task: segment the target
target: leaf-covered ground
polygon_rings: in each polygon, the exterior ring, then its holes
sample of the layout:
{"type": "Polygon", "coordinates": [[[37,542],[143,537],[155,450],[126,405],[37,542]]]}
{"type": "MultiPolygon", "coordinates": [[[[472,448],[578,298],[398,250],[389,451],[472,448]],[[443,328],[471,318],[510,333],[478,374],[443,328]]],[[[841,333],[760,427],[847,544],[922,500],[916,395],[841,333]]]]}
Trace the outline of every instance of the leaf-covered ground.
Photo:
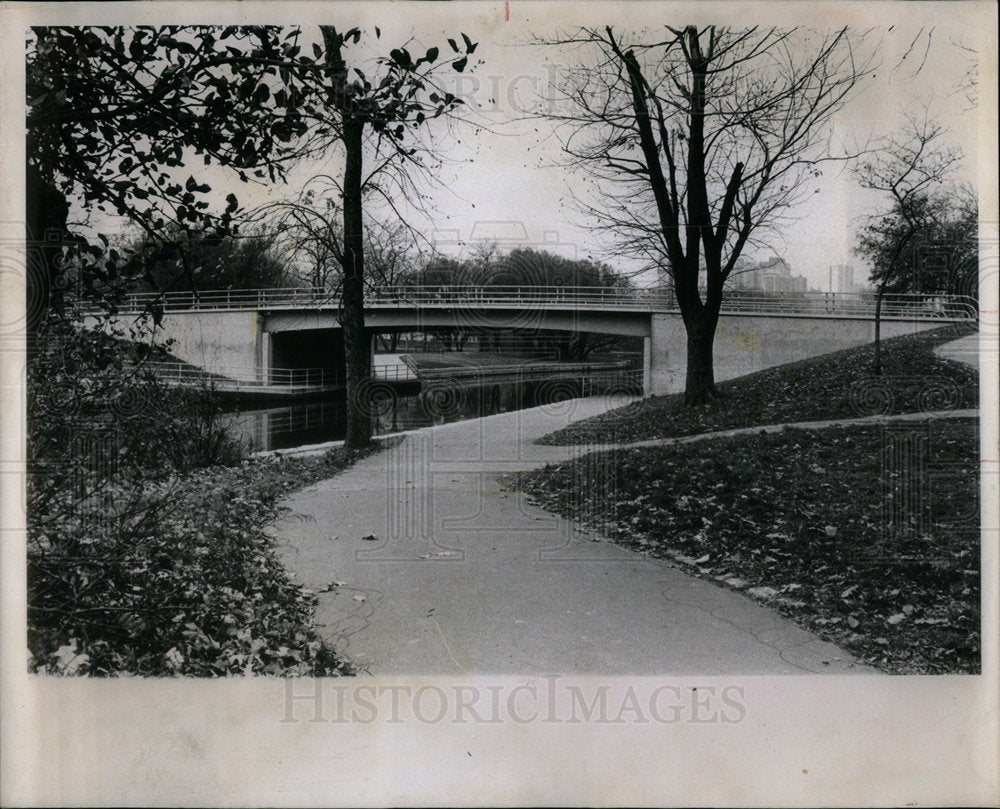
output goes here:
{"type": "Polygon", "coordinates": [[[886,340],[882,344],[884,374],[875,378],[871,373],[874,348],[868,345],[766,370],[718,384],[724,397],[704,407],[684,407],[682,394],[648,398],[570,426],[539,439],[539,444],[566,445],[597,443],[624,443],[772,424],[978,407],[978,376],[976,370],[962,363],[939,358],[932,353],[935,347],[973,332],[974,325],[956,324],[929,331],[886,340]]]}
{"type": "Polygon", "coordinates": [[[32,670],[63,674],[220,676],[238,674],[263,674],[289,676],[333,676],[352,673],[351,666],[321,641],[312,624],[316,597],[291,580],[275,554],[273,540],[264,529],[278,514],[277,502],[282,495],[332,476],[368,453],[336,449],[316,458],[257,457],[235,466],[212,467],[166,480],[149,488],[133,506],[134,518],[124,517],[115,526],[82,525],[72,517],[29,541],[29,641],[32,670]]]}
{"type": "Polygon", "coordinates": [[[894,673],[974,673],[980,671],[980,617],[978,428],[976,419],[943,419],[892,425],[838,427],[821,430],[791,429],[779,434],[748,434],[661,447],[611,450],[610,459],[594,452],[575,461],[520,475],[519,484],[547,508],[597,528],[618,543],[642,553],[670,560],[686,571],[742,591],[883,671],[894,673]]]}

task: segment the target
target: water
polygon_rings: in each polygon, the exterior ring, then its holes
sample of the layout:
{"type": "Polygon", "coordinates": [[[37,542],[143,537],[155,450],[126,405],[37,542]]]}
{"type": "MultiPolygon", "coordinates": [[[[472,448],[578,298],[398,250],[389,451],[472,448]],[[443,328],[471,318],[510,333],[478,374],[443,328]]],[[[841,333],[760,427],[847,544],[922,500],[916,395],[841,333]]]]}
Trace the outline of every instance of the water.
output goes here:
{"type": "MultiPolygon", "coordinates": [[[[507,412],[541,403],[536,385],[507,383],[474,387],[438,389],[431,393],[388,396],[377,402],[372,408],[373,431],[376,436],[439,424],[507,412]]],[[[243,407],[238,411],[225,414],[230,434],[249,445],[251,451],[284,449],[344,439],[346,419],[346,403],[343,396],[327,400],[261,408],[243,407]]],[[[567,384],[561,387],[562,398],[572,398],[580,393],[567,384]]],[[[551,392],[546,398],[551,401],[551,392]]]]}

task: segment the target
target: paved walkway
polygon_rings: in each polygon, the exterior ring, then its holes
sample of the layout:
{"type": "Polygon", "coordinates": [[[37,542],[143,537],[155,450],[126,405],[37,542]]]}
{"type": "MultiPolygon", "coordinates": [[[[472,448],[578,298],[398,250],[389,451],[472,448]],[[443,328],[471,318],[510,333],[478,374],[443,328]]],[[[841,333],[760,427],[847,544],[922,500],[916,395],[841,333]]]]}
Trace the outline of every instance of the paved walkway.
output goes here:
{"type": "Polygon", "coordinates": [[[930,411],[891,415],[879,415],[846,419],[837,419],[775,424],[759,425],[751,427],[735,428],[686,436],[649,439],[618,445],[622,448],[632,448],[662,446],[733,436],[744,434],[779,433],[789,429],[819,429],[841,426],[856,426],[882,424],[888,421],[919,421],[935,419],[964,418],[979,417],[979,409],[956,409],[958,410],[930,411]]]}
{"type": "MultiPolygon", "coordinates": [[[[979,333],[975,333],[939,346],[933,352],[940,357],[960,361],[977,368],[979,367],[980,337],[979,333]]],[[[993,345],[991,350],[996,353],[997,346],[993,345]]]]}
{"type": "Polygon", "coordinates": [[[523,494],[506,490],[498,481],[497,473],[533,468],[572,457],[591,448],[536,446],[534,439],[576,420],[594,415],[623,403],[593,398],[410,432],[396,447],[365,459],[344,473],[293,495],[286,502],[293,512],[273,527],[284,561],[306,587],[322,591],[317,616],[328,639],[354,663],[374,674],[604,674],[608,675],[834,673],[869,671],[846,653],[803,630],[740,593],[684,574],[664,560],[653,560],[576,530],[572,524],[529,503],[523,494]]]}
{"type": "MultiPolygon", "coordinates": [[[[665,561],[650,559],[578,531],[571,523],[539,508],[500,484],[497,473],[525,470],[571,458],[596,448],[536,446],[534,440],[571,422],[600,413],[629,401],[594,398],[408,432],[394,448],[365,459],[344,473],[298,493],[286,501],[292,513],[273,527],[284,561],[305,586],[321,591],[318,618],[328,638],[357,665],[375,674],[485,674],[598,673],[606,675],[828,673],[869,672],[846,654],[737,592],[682,573],[665,561]]],[[[925,418],[971,417],[979,411],[964,410],[764,426],[679,438],[644,441],[630,446],[662,445],[751,432],[925,418]]],[[[978,365],[978,334],[939,347],[939,355],[978,365]]]]}

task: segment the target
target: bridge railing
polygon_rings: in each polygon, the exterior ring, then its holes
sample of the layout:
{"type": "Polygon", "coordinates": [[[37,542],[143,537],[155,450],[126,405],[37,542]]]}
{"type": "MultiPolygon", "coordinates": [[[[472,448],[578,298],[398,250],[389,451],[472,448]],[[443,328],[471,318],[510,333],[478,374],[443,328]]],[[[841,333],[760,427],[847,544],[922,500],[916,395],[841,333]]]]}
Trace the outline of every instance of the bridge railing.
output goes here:
{"type": "MultiPolygon", "coordinates": [[[[499,304],[528,305],[558,304],[571,305],[613,305],[644,308],[670,307],[674,303],[670,291],[653,289],[618,289],[599,287],[462,286],[448,285],[444,286],[393,286],[367,292],[365,296],[366,305],[375,307],[417,305],[491,305],[499,304]]],[[[194,292],[137,293],[126,296],[119,308],[123,311],[141,311],[155,307],[167,312],[206,309],[214,310],[278,308],[339,307],[341,298],[329,290],[306,288],[274,288],[251,290],[210,290],[194,292]]]]}
{"type": "MultiPolygon", "coordinates": [[[[156,362],[149,365],[150,370],[162,381],[180,384],[214,383],[220,386],[301,386],[318,387],[344,384],[344,375],[336,368],[283,368],[261,369],[248,366],[227,366],[214,371],[208,371],[185,363],[175,362],[156,362]]],[[[372,368],[373,378],[395,381],[415,380],[417,375],[407,366],[392,364],[375,364],[372,368]]]]}
{"type": "Polygon", "coordinates": [[[410,367],[400,364],[375,364],[372,369],[372,374],[373,378],[386,380],[397,381],[414,380],[418,379],[417,375],[410,367]]]}
{"type": "MultiPolygon", "coordinates": [[[[876,293],[776,293],[764,294],[742,291],[731,291],[723,298],[721,312],[742,313],[860,316],[874,317],[877,301],[876,293]]],[[[975,319],[978,315],[977,302],[973,297],[954,295],[936,295],[917,293],[884,294],[881,309],[882,317],[911,317],[921,319],[975,319]]]]}
{"type": "Polygon", "coordinates": [[[542,305],[565,306],[611,305],[619,307],[649,309],[670,308],[676,304],[671,290],[646,288],[617,288],[578,286],[456,285],[433,286],[390,286],[372,292],[366,296],[366,303],[374,307],[407,305],[426,306],[542,305]]]}
{"type": "Polygon", "coordinates": [[[330,291],[311,288],[272,288],[268,289],[236,289],[154,293],[134,293],[125,297],[119,308],[124,311],[142,311],[156,307],[168,312],[203,309],[236,310],[258,309],[270,307],[292,307],[339,306],[339,297],[330,291]]]}
{"type": "Polygon", "coordinates": [[[185,363],[158,362],[149,364],[150,370],[162,381],[185,384],[213,383],[223,386],[237,385],[247,386],[319,386],[340,384],[342,375],[335,369],[327,368],[283,368],[261,369],[249,366],[227,366],[213,370],[205,370],[185,363]]]}
{"type": "MultiPolygon", "coordinates": [[[[455,308],[499,307],[608,308],[671,312],[679,309],[671,289],[538,286],[451,286],[392,286],[365,293],[366,306],[374,308],[412,307],[455,308]]],[[[338,308],[341,300],[331,291],[309,288],[276,288],[251,290],[213,290],[197,292],[140,293],[128,296],[119,308],[123,311],[136,312],[157,309],[164,311],[338,308]]],[[[875,316],[876,293],[777,292],[772,294],[730,289],[724,296],[720,311],[732,313],[759,313],[816,315],[875,316]]],[[[882,315],[886,317],[912,317],[922,319],[976,319],[978,311],[976,299],[967,296],[910,293],[883,296],[882,315]]]]}

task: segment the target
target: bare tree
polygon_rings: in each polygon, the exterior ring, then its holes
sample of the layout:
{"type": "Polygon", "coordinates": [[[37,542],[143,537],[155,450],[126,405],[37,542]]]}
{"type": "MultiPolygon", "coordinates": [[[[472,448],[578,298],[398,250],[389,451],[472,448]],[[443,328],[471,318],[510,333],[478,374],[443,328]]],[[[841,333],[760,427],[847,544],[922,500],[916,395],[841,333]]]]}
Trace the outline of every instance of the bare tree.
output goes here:
{"type": "Polygon", "coordinates": [[[392,220],[378,220],[366,229],[366,248],[370,270],[366,280],[369,289],[376,292],[387,288],[400,286],[412,275],[419,261],[418,254],[418,246],[412,236],[411,230],[405,223],[392,220]]]}
{"type": "Polygon", "coordinates": [[[271,234],[284,261],[300,279],[317,291],[335,292],[338,288],[343,252],[341,193],[334,180],[327,175],[316,175],[306,182],[297,198],[267,204],[253,211],[248,218],[260,228],[271,234]]]}
{"type": "MultiPolygon", "coordinates": [[[[931,117],[926,106],[921,115],[903,112],[907,122],[902,129],[886,138],[882,144],[855,167],[855,173],[862,188],[883,192],[890,200],[889,210],[873,214],[857,236],[855,253],[867,259],[873,266],[871,278],[877,284],[874,373],[881,374],[880,330],[882,301],[886,293],[920,290],[919,257],[916,252],[918,240],[927,237],[932,229],[946,223],[953,209],[960,212],[959,220],[963,220],[962,205],[954,202],[969,196],[960,189],[945,189],[945,183],[963,157],[961,150],[943,141],[946,130],[931,117]]],[[[971,213],[973,223],[979,218],[973,196],[971,213]]],[[[969,219],[970,206],[965,204],[964,221],[969,219]]],[[[939,288],[934,291],[955,291],[939,288]]]]}
{"type": "Polygon", "coordinates": [[[831,151],[828,123],[848,99],[871,66],[872,57],[859,57],[847,29],[829,33],[782,29],[664,28],[662,35],[625,35],[608,28],[583,30],[549,44],[584,48],[588,61],[564,76],[548,116],[556,120],[567,160],[592,180],[593,194],[579,201],[623,253],[643,258],[671,278],[687,333],[686,403],[701,404],[716,396],[712,352],[724,285],[741,254],[758,232],[778,227],[809,191],[808,179],[819,174],[823,163],[853,156],[831,151]]]}
{"type": "Polygon", "coordinates": [[[952,41],[953,46],[964,54],[958,58],[964,59],[964,70],[954,90],[962,94],[966,101],[967,109],[974,109],[978,107],[979,99],[979,75],[980,63],[978,51],[974,48],[961,41],[952,41]]]}

